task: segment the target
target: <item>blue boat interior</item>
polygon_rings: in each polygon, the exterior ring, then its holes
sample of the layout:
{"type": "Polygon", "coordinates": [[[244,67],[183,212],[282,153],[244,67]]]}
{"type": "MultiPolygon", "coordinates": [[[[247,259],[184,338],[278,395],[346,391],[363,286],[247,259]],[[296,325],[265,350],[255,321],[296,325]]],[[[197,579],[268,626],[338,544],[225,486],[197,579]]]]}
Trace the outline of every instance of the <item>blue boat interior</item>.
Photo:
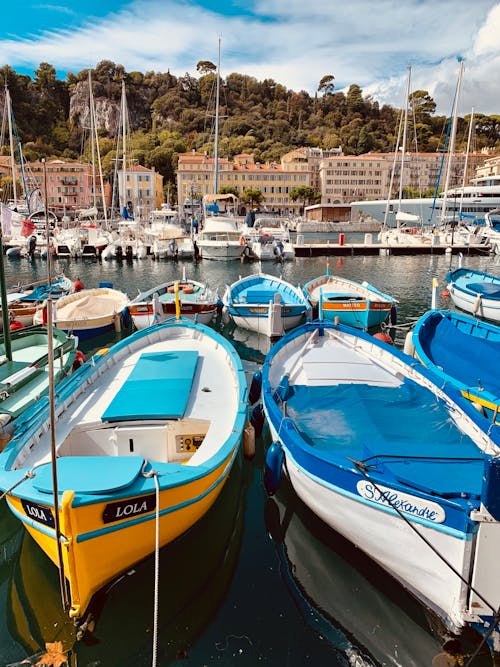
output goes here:
{"type": "Polygon", "coordinates": [[[233,303],[248,304],[267,304],[275,300],[275,295],[279,294],[281,303],[288,303],[299,304],[305,302],[305,298],[303,298],[294,291],[291,286],[281,281],[268,278],[263,278],[259,276],[255,276],[245,280],[238,284],[232,286],[231,291],[231,299],[233,303]]]}
{"type": "Polygon", "coordinates": [[[180,419],[184,415],[190,395],[198,360],[198,352],[193,350],[185,350],[172,352],[152,352],[142,354],[130,374],[109,405],[102,416],[102,420],[108,422],[132,420],[157,419],[180,419]]]}
{"type": "Polygon", "coordinates": [[[431,361],[449,375],[454,377],[469,387],[482,387],[496,396],[500,396],[500,338],[486,338],[489,329],[475,327],[474,332],[468,332],[457,327],[446,317],[428,319],[420,333],[420,343],[424,352],[431,361]]]}
{"type": "MultiPolygon", "coordinates": [[[[74,456],[57,458],[57,469],[58,485],[61,490],[72,489],[75,493],[92,494],[111,493],[130,486],[140,474],[145,460],[140,456],[112,457],[74,456]]],[[[52,465],[47,463],[37,469],[32,485],[38,490],[45,493],[53,493],[53,484],[52,465]]]]}
{"type": "Polygon", "coordinates": [[[287,413],[304,440],[317,452],[319,458],[340,466],[351,466],[349,459],[366,462],[379,480],[394,481],[430,494],[445,497],[480,497],[485,455],[456,427],[443,403],[427,390],[408,380],[397,387],[384,387],[361,384],[348,384],[332,386],[314,386],[294,385],[287,390],[287,413]]]}

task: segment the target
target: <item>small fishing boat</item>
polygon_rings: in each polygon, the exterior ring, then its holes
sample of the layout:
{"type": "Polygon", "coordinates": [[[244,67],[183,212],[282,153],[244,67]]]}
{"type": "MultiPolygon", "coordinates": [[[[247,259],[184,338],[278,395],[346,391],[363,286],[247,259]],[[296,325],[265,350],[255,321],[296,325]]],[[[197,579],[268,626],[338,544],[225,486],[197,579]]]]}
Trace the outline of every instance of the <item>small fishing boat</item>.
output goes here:
{"type": "Polygon", "coordinates": [[[49,283],[45,281],[35,284],[16,288],[7,294],[7,301],[10,320],[19,322],[24,326],[32,326],[34,316],[41,303],[42,303],[49,297],[54,300],[58,299],[75,291],[75,283],[63,275],[55,278],[49,283]]]}
{"type": "MultiPolygon", "coordinates": [[[[113,329],[120,330],[122,313],[129,301],[126,294],[108,287],[101,287],[92,289],[84,289],[79,292],[62,297],[55,302],[54,326],[64,331],[73,333],[82,339],[87,339],[113,329]]],[[[44,306],[38,308],[33,318],[33,324],[41,324],[45,322],[46,315],[44,306]]]]}
{"type": "Polygon", "coordinates": [[[275,344],[266,358],[262,373],[263,404],[274,442],[267,451],[265,479],[270,492],[276,491],[283,468],[299,498],[326,523],[374,559],[441,619],[450,632],[460,634],[468,625],[480,633],[495,651],[500,647],[497,609],[500,605],[500,587],[495,554],[500,548],[500,428],[487,420],[452,386],[443,387],[443,380],[405,354],[366,333],[328,322],[314,321],[292,331],[275,344]]]}
{"type": "Polygon", "coordinates": [[[134,333],[84,365],[59,385],[52,404],[44,399],[19,418],[14,435],[0,456],[0,487],[12,512],[58,567],[69,588],[70,617],[81,620],[94,594],[118,575],[185,532],[203,517],[218,497],[237,457],[247,417],[247,386],[241,361],[230,343],[210,328],[181,318],[134,333]],[[49,428],[53,417],[56,428],[49,428]]]}
{"type": "Polygon", "coordinates": [[[409,334],[413,348],[412,352],[427,368],[431,368],[444,382],[453,384],[463,396],[472,402],[490,418],[496,419],[500,406],[500,378],[498,371],[500,364],[500,327],[456,312],[441,310],[430,310],[419,319],[409,334]]]}
{"type": "Polygon", "coordinates": [[[390,317],[395,320],[396,300],[390,296],[381,292],[376,288],[365,281],[361,283],[331,274],[328,267],[325,275],[318,277],[306,283],[303,288],[304,293],[313,308],[321,308],[324,319],[333,320],[338,317],[340,323],[355,327],[363,330],[367,330],[380,325],[390,317]]]}
{"type": "Polygon", "coordinates": [[[448,273],[447,278],[447,289],[456,307],[477,317],[481,317],[496,322],[500,322],[500,278],[494,275],[470,269],[460,267],[448,273]]]}
{"type": "Polygon", "coordinates": [[[187,279],[184,270],[182,280],[176,281],[172,280],[140,293],[128,303],[128,309],[136,329],[141,329],[176,315],[176,288],[180,310],[180,315],[189,319],[194,319],[203,324],[209,324],[217,310],[218,296],[217,291],[212,290],[202,283],[191,279],[187,279]]]}
{"type": "Polygon", "coordinates": [[[286,331],[298,325],[309,309],[309,305],[301,290],[281,278],[262,273],[258,273],[241,278],[226,288],[223,298],[223,306],[225,310],[232,318],[236,325],[259,333],[263,333],[270,337],[281,336],[286,331]]]}
{"type": "MultiPolygon", "coordinates": [[[[4,336],[0,337],[0,433],[11,421],[49,392],[49,337],[46,326],[34,326],[10,332],[11,360],[6,355],[6,346],[4,336]]],[[[76,347],[78,340],[54,328],[53,335],[54,380],[56,384],[72,372],[77,352],[76,347]]]]}

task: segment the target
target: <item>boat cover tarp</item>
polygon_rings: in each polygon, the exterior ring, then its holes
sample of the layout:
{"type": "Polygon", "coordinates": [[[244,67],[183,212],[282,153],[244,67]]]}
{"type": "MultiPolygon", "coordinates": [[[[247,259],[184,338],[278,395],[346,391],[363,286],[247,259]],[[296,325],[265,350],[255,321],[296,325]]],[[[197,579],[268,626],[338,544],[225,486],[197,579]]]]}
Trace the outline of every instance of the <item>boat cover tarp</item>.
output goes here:
{"type": "Polygon", "coordinates": [[[183,417],[188,402],[198,359],[198,352],[191,350],[170,352],[151,352],[142,354],[128,377],[102,416],[102,421],[116,421],[158,419],[178,419],[183,417]]]}
{"type": "Polygon", "coordinates": [[[482,282],[480,283],[468,283],[467,288],[477,293],[493,299],[500,299],[500,285],[497,283],[492,283],[482,282]]]}
{"type": "Polygon", "coordinates": [[[120,312],[124,305],[124,300],[121,294],[107,293],[99,294],[87,294],[83,295],[79,298],[71,299],[66,302],[57,302],[57,320],[85,321],[90,318],[98,318],[120,312]]]}
{"type": "Polygon", "coordinates": [[[498,340],[490,340],[462,332],[450,322],[448,318],[444,317],[440,319],[436,327],[430,327],[424,326],[421,331],[420,342],[424,351],[430,360],[445,372],[472,388],[480,385],[496,396],[500,396],[500,345],[498,340]]]}
{"type": "Polygon", "coordinates": [[[431,392],[411,382],[405,382],[397,387],[378,387],[360,384],[349,384],[333,386],[293,386],[293,395],[287,399],[287,413],[304,439],[317,450],[320,457],[339,465],[350,465],[347,457],[362,461],[369,458],[376,470],[388,472],[404,483],[429,492],[452,496],[464,492],[476,497],[480,495],[484,456],[469,438],[455,426],[443,404],[437,400],[431,392]]]}

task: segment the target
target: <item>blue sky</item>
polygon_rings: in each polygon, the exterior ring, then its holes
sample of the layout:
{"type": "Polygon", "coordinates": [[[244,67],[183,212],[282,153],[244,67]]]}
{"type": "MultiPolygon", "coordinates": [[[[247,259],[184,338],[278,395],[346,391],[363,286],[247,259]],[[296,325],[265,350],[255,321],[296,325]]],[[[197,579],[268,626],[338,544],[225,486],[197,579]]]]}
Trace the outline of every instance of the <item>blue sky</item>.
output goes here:
{"type": "Polygon", "coordinates": [[[500,0],[287,0],[80,0],[49,1],[17,0],[3,4],[0,26],[0,65],[7,64],[19,72],[32,74],[41,61],[52,63],[62,79],[68,71],[77,72],[107,59],[124,66],[127,71],[171,71],[174,75],[195,74],[198,60],[217,60],[217,39],[221,38],[221,73],[241,72],[260,79],[271,78],[293,90],[306,90],[313,94],[324,74],[334,74],[338,91],[355,82],[380,102],[402,107],[408,65],[412,66],[412,89],[426,89],[433,95],[441,113],[449,113],[458,72],[457,55],[466,59],[460,112],[500,113],[500,0]]]}

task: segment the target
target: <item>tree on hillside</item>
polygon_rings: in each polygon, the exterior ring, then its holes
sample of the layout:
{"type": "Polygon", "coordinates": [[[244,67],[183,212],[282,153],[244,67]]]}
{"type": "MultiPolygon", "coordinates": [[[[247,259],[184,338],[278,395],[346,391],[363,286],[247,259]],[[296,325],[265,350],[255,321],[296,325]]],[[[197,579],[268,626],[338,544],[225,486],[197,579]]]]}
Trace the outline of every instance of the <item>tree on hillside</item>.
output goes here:
{"type": "Polygon", "coordinates": [[[318,86],[317,91],[326,95],[332,95],[334,91],[334,81],[335,77],[332,75],[326,75],[321,78],[318,86]]]}
{"type": "Polygon", "coordinates": [[[215,64],[210,61],[206,60],[198,61],[198,62],[196,66],[196,70],[202,74],[205,74],[216,71],[217,68],[215,64]]]}

